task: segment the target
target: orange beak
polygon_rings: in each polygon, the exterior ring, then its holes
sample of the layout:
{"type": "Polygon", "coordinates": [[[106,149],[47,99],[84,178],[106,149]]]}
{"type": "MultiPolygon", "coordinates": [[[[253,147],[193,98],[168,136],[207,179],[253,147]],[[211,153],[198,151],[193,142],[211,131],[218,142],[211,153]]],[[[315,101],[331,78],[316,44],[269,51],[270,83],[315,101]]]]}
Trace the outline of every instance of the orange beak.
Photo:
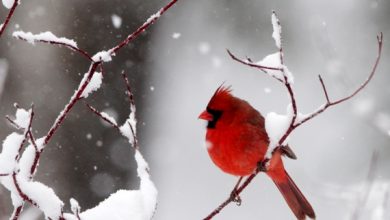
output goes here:
{"type": "Polygon", "coordinates": [[[198,118],[201,119],[208,121],[212,121],[213,119],[213,115],[207,112],[207,110],[204,111],[200,114],[198,118]]]}

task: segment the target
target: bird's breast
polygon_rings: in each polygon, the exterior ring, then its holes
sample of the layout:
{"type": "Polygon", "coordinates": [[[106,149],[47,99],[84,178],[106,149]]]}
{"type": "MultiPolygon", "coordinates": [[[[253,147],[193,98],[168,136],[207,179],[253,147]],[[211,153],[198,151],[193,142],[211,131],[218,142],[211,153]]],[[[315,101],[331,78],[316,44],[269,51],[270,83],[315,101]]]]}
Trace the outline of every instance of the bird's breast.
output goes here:
{"type": "Polygon", "coordinates": [[[222,170],[227,173],[238,176],[244,176],[252,174],[257,167],[257,163],[263,159],[268,147],[268,138],[265,132],[260,128],[249,125],[242,124],[238,125],[232,125],[224,128],[208,129],[206,135],[206,139],[208,147],[208,152],[213,162],[222,170]]]}

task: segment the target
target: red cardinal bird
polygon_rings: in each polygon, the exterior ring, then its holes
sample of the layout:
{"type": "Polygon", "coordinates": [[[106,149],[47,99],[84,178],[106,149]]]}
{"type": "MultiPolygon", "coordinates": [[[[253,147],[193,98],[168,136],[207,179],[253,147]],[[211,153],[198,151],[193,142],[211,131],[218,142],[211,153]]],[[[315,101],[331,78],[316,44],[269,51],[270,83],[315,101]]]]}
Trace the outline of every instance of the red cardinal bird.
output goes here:
{"type": "MultiPolygon", "coordinates": [[[[206,137],[206,141],[208,152],[213,162],[223,171],[230,174],[241,177],[249,175],[255,172],[259,162],[263,161],[269,145],[269,139],[265,129],[264,117],[247,102],[232,95],[230,87],[220,86],[210,100],[205,111],[200,114],[199,118],[208,121],[206,137]]],[[[304,220],[307,216],[314,219],[315,215],[314,211],[310,204],[285,170],[281,157],[283,152],[276,150],[273,154],[266,171],[267,175],[271,178],[278,188],[289,206],[295,215],[300,220],[304,220]]]]}

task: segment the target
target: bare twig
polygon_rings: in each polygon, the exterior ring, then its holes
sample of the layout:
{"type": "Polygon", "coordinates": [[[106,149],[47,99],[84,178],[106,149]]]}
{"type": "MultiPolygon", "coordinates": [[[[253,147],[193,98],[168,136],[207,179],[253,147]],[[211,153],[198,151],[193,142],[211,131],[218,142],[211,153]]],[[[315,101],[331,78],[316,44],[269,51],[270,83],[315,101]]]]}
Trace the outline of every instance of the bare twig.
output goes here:
{"type": "Polygon", "coordinates": [[[128,78],[125,73],[125,71],[122,71],[121,74],[124,80],[126,87],[127,90],[126,93],[128,96],[130,106],[135,106],[135,103],[133,93],[132,93],[130,84],[128,78]]]}
{"type": "Polygon", "coordinates": [[[172,1],[162,8],[155,14],[151,17],[142,25],[135,31],[132,34],[128,35],[128,37],[116,46],[109,50],[111,55],[113,55],[120,49],[125,46],[134,39],[140,34],[144,31],[151,25],[162,15],[178,1],[179,0],[172,0],[172,1]]]}
{"type": "Polygon", "coordinates": [[[14,2],[6,18],[4,23],[1,25],[0,30],[0,38],[1,36],[5,30],[8,25],[10,20],[14,13],[16,9],[19,4],[19,0],[14,0],[14,2]]]}
{"type": "Polygon", "coordinates": [[[366,80],[353,92],[349,95],[343,98],[339,99],[335,101],[330,101],[329,99],[327,90],[325,85],[323,82],[321,77],[320,76],[320,81],[327,101],[326,104],[314,112],[307,116],[302,120],[301,119],[298,123],[294,124],[294,128],[295,128],[313,118],[324,111],[328,108],[346,101],[350,99],[364,89],[371,80],[373,77],[375,73],[380,60],[382,51],[383,43],[383,33],[381,33],[377,36],[378,48],[378,52],[376,60],[373,67],[372,68],[370,74],[366,80]]]}

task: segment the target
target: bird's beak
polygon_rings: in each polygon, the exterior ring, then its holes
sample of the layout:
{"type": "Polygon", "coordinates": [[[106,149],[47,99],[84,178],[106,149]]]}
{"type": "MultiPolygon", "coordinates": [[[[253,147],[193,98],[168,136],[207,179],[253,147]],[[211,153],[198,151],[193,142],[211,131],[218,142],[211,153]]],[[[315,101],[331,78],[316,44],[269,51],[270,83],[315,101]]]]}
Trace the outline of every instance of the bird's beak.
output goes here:
{"type": "Polygon", "coordinates": [[[207,112],[207,110],[204,111],[200,114],[198,118],[201,119],[208,121],[212,121],[213,119],[213,115],[207,112]]]}

